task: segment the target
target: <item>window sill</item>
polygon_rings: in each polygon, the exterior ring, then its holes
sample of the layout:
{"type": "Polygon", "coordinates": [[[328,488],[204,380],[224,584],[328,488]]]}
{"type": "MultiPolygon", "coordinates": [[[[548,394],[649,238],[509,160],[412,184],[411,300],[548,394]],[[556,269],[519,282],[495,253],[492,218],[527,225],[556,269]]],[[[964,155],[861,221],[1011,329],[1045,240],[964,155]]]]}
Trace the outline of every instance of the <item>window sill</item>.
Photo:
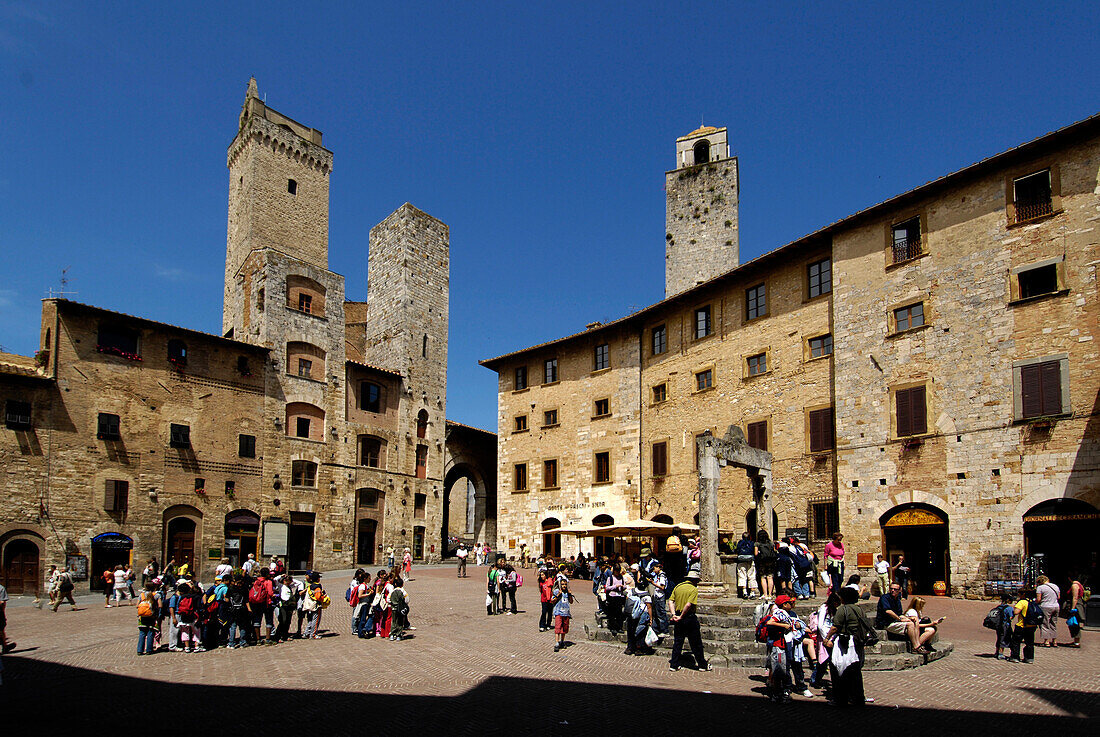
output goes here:
{"type": "Polygon", "coordinates": [[[524,494],[529,493],[530,489],[517,489],[510,492],[513,494],[524,494]]]}
{"type": "Polygon", "coordinates": [[[590,374],[590,376],[594,376],[601,375],[607,373],[611,371],[611,367],[605,367],[607,368],[597,369],[593,370],[590,374]]]}
{"type": "Polygon", "coordinates": [[[382,466],[378,465],[371,465],[357,464],[356,468],[368,470],[380,471],[384,470],[382,466]]]}
{"type": "Polygon", "coordinates": [[[813,459],[824,459],[834,455],[837,449],[833,448],[818,450],[809,450],[806,455],[813,459]]]}
{"type": "Polygon", "coordinates": [[[303,376],[296,374],[286,372],[286,376],[307,381],[312,383],[324,385],[326,383],[324,380],[320,380],[307,376],[303,376]]]}
{"type": "Polygon", "coordinates": [[[1006,226],[1008,230],[1042,222],[1055,217],[1065,212],[1061,207],[1047,214],[1025,220],[1009,222],[1006,226]]]}
{"type": "Polygon", "coordinates": [[[692,391],[692,395],[701,395],[715,390],[716,386],[712,385],[712,386],[701,389],[696,389],[692,391]]]}
{"type": "Polygon", "coordinates": [[[1067,287],[1059,290],[1024,298],[1019,298],[1011,300],[1007,304],[1011,307],[1041,301],[1047,299],[1069,295],[1070,291],[1067,287]]]}
{"type": "Polygon", "coordinates": [[[286,435],[285,437],[292,440],[301,441],[319,445],[323,445],[327,442],[323,440],[317,440],[310,438],[291,435],[286,435]]]}
{"type": "Polygon", "coordinates": [[[515,389],[511,390],[512,395],[524,393],[530,391],[530,386],[519,389],[515,389]]]}
{"type": "Polygon", "coordinates": [[[560,426],[560,423],[554,423],[552,424],[544,425],[543,424],[542,429],[550,429],[555,428],[560,426]]]}
{"type": "Polygon", "coordinates": [[[511,434],[516,435],[514,434],[519,434],[528,433],[530,429],[526,428],[523,428],[525,429],[514,429],[511,434]]]}
{"type": "Polygon", "coordinates": [[[1067,412],[1054,415],[1047,415],[1039,417],[1019,418],[1014,419],[1012,424],[1018,426],[1025,427],[1037,425],[1042,426],[1047,426],[1055,424],[1059,421],[1073,418],[1073,412],[1067,412]]]}
{"type": "Polygon", "coordinates": [[[664,405],[668,404],[668,399],[657,402],[650,402],[649,406],[652,408],[658,408],[664,405]]]}
{"type": "Polygon", "coordinates": [[[716,333],[712,331],[706,335],[698,337],[693,337],[692,341],[692,345],[700,343],[715,337],[716,333]]]}
{"type": "Polygon", "coordinates": [[[591,420],[596,420],[605,419],[610,417],[612,416],[611,412],[606,414],[596,415],[591,416],[591,420]]]}
{"type": "Polygon", "coordinates": [[[921,253],[913,257],[888,263],[885,268],[886,271],[890,271],[916,262],[930,254],[926,251],[922,251],[921,253]]]}
{"type": "Polygon", "coordinates": [[[541,487],[542,492],[543,491],[556,491],[561,489],[561,487],[559,486],[549,486],[547,487],[541,487]]]}
{"type": "Polygon", "coordinates": [[[802,301],[802,304],[807,304],[820,301],[829,297],[831,297],[832,293],[831,290],[815,296],[805,296],[802,301]]]}
{"type": "Polygon", "coordinates": [[[541,386],[545,387],[552,386],[556,385],[560,383],[560,379],[550,382],[544,382],[541,386]]]}
{"type": "Polygon", "coordinates": [[[911,328],[901,331],[894,332],[887,335],[886,339],[890,340],[911,335],[932,327],[932,323],[924,323],[923,325],[911,328]]]}
{"type": "Polygon", "coordinates": [[[289,487],[295,491],[305,491],[316,492],[317,490],[317,486],[292,485],[289,487]]]}
{"type": "Polygon", "coordinates": [[[746,317],[741,324],[746,325],[758,321],[762,320],[770,316],[769,311],[754,317],[746,317]]]}
{"type": "Polygon", "coordinates": [[[743,381],[749,381],[763,377],[767,376],[773,373],[773,369],[769,369],[769,370],[755,374],[747,375],[743,376],[743,381]]]}
{"type": "Polygon", "coordinates": [[[327,322],[327,318],[322,314],[317,314],[310,312],[303,311],[289,305],[284,306],[287,311],[297,314],[302,315],[327,322]]]}
{"type": "Polygon", "coordinates": [[[804,359],[804,363],[810,363],[825,360],[831,358],[833,354],[829,353],[821,356],[810,356],[804,359]]]}
{"type": "Polygon", "coordinates": [[[595,486],[608,486],[613,484],[614,482],[610,480],[603,481],[594,481],[592,485],[595,486]]]}

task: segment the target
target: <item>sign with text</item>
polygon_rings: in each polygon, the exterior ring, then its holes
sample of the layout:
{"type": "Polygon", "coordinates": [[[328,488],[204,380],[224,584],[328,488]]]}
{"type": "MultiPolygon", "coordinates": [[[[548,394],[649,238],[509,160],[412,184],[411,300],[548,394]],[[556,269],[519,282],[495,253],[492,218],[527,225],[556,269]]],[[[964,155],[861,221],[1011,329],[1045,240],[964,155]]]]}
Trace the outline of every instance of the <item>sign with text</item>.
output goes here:
{"type": "Polygon", "coordinates": [[[289,525],[285,522],[281,521],[266,521],[263,526],[263,556],[267,557],[273,555],[286,556],[288,553],[288,545],[287,545],[289,525]]]}

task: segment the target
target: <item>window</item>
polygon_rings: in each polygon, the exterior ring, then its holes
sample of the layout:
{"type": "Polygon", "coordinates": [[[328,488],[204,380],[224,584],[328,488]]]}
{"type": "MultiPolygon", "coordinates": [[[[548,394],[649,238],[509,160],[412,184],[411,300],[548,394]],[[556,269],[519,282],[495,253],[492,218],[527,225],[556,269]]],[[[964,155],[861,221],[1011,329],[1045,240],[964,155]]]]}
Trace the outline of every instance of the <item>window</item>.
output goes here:
{"type": "Polygon", "coordinates": [[[667,349],[667,330],[665,325],[661,325],[651,329],[651,337],[652,355],[658,355],[663,354],[667,349]]]}
{"type": "Polygon", "coordinates": [[[597,371],[609,368],[609,348],[608,344],[600,344],[595,347],[594,358],[594,370],[597,371]]]}
{"type": "Polygon", "coordinates": [[[190,430],[189,426],[178,424],[170,424],[170,446],[174,448],[190,448],[191,446],[189,434],[190,430]]]}
{"type": "Polygon", "coordinates": [[[382,387],[372,382],[363,381],[360,385],[360,394],[359,398],[361,410],[377,413],[382,411],[382,387]]]}
{"type": "Polygon", "coordinates": [[[528,423],[526,415],[521,415],[514,417],[513,432],[524,432],[528,430],[528,423]]]}
{"type": "Polygon", "coordinates": [[[135,360],[140,358],[137,332],[120,326],[110,325],[101,325],[98,330],[96,350],[101,353],[106,353],[121,356],[128,359],[135,360]]]}
{"type": "Polygon", "coordinates": [[[304,417],[297,417],[295,420],[295,436],[301,438],[310,438],[310,418],[304,417]]]}
{"type": "Polygon", "coordinates": [[[900,263],[920,256],[922,252],[920,218],[918,216],[891,226],[891,249],[892,263],[900,263]]]}
{"type": "Polygon", "coordinates": [[[180,366],[186,365],[187,361],[187,347],[183,341],[174,339],[169,341],[167,345],[167,357],[169,362],[175,365],[180,366]]]}
{"type": "Polygon", "coordinates": [[[239,445],[238,456],[244,458],[256,458],[256,437],[251,435],[239,434],[239,445]]]}
{"type": "Polygon", "coordinates": [[[595,454],[594,483],[608,483],[611,481],[610,460],[610,452],[600,452],[595,454]]]}
{"type": "Polygon", "coordinates": [[[527,388],[527,366],[516,367],[514,374],[514,390],[522,390],[527,388]]]}
{"type": "Polygon", "coordinates": [[[380,492],[375,489],[362,489],[358,491],[358,506],[365,508],[374,509],[378,507],[380,492]]]}
{"type": "Polygon", "coordinates": [[[746,318],[750,320],[767,315],[766,293],[765,284],[760,284],[746,290],[746,318]]]}
{"type": "Polygon", "coordinates": [[[104,507],[104,511],[126,512],[128,509],[128,481],[122,480],[105,480],[104,507]]]}
{"type": "Polygon", "coordinates": [[[652,475],[656,477],[668,475],[668,455],[667,453],[668,447],[667,441],[662,441],[653,444],[651,457],[652,475]]]}
{"type": "Polygon", "coordinates": [[[292,195],[296,195],[297,191],[297,184],[296,180],[292,179],[288,179],[287,184],[287,189],[288,193],[292,195]]]}
{"type": "Polygon", "coordinates": [[[594,417],[602,417],[610,415],[610,407],[608,398],[595,400],[594,407],[594,417]]]}
{"type": "Polygon", "coordinates": [[[706,163],[708,163],[710,159],[710,143],[708,139],[703,139],[694,144],[693,149],[693,161],[695,165],[706,163]]]}
{"type": "Polygon", "coordinates": [[[1050,170],[1047,169],[1013,180],[1013,200],[1015,212],[1015,222],[1020,223],[1039,218],[1053,213],[1053,203],[1050,170]]]}
{"type": "Polygon", "coordinates": [[[307,313],[312,313],[312,296],[301,292],[298,296],[298,310],[307,313]]]}
{"type": "Polygon", "coordinates": [[[747,357],[747,375],[751,377],[766,373],[768,369],[767,364],[767,353],[761,353],[747,357]]]}
{"type": "Polygon", "coordinates": [[[312,361],[308,359],[298,358],[298,366],[297,375],[300,377],[310,378],[312,370],[312,361]]]}
{"type": "Polygon", "coordinates": [[[558,410],[554,409],[544,411],[544,421],[543,423],[544,427],[549,427],[559,425],[558,416],[558,410]]]}
{"type": "Polygon", "coordinates": [[[316,478],[317,464],[309,461],[300,460],[292,461],[292,485],[299,487],[316,487],[316,478]]]}
{"type": "Polygon", "coordinates": [[[653,400],[653,404],[664,403],[667,399],[667,383],[662,383],[652,388],[653,400]]]}
{"type": "Polygon", "coordinates": [[[205,478],[194,478],[194,488],[195,492],[201,494],[205,494],[206,488],[205,478]]]}
{"type": "Polygon", "coordinates": [[[835,447],[833,421],[833,409],[829,407],[808,412],[807,417],[809,436],[809,449],[811,453],[827,452],[835,447]]]}
{"type": "Polygon", "coordinates": [[[32,403],[14,400],[8,400],[5,405],[5,420],[6,426],[10,429],[26,429],[32,427],[32,403]]]}
{"type": "Polygon", "coordinates": [[[424,333],[422,340],[422,358],[427,358],[428,346],[428,336],[424,333]]]}
{"type": "Polygon", "coordinates": [[[421,519],[426,518],[426,501],[427,497],[426,494],[420,493],[416,493],[414,496],[414,518],[419,518],[421,519]]]}
{"type": "Polygon", "coordinates": [[[423,479],[427,477],[428,449],[428,445],[421,444],[416,447],[416,477],[423,479]]]}
{"type": "Polygon", "coordinates": [[[379,468],[381,465],[381,458],[382,442],[378,437],[364,436],[360,436],[359,441],[359,465],[372,468],[379,468]]]}
{"type": "Polygon", "coordinates": [[[557,459],[543,461],[543,488],[551,489],[558,488],[557,459]]]}
{"type": "Polygon", "coordinates": [[[768,448],[768,422],[765,420],[749,423],[746,425],[747,444],[751,447],[766,451],[768,448]]]}
{"type": "Polygon", "coordinates": [[[712,332],[711,310],[711,306],[707,305],[696,309],[694,313],[694,336],[696,340],[709,336],[712,332]]]}
{"type": "Polygon", "coordinates": [[[907,389],[900,389],[895,392],[896,424],[897,436],[901,437],[924,434],[927,430],[926,417],[926,391],[924,385],[907,389]]]}
{"type": "Polygon", "coordinates": [[[923,303],[918,303],[900,308],[894,310],[895,332],[899,333],[911,329],[923,326],[925,323],[923,307],[923,303]]]}
{"type": "Polygon", "coordinates": [[[1062,375],[1062,360],[1048,360],[1019,367],[1020,418],[1026,419],[1064,414],[1062,375]]]}
{"type": "Polygon", "coordinates": [[[245,356],[239,356],[237,360],[237,371],[241,376],[249,377],[252,375],[248,358],[245,356]]]}
{"type": "Polygon", "coordinates": [[[235,493],[235,480],[226,480],[225,483],[224,491],[227,496],[233,496],[235,493]]]}
{"type": "Polygon", "coordinates": [[[813,522],[814,540],[829,540],[834,533],[839,531],[839,510],[837,501],[820,501],[811,503],[811,515],[813,522]]]}
{"type": "Polygon", "coordinates": [[[832,334],[815,337],[809,339],[809,346],[810,358],[821,358],[832,354],[833,350],[832,334]]]}
{"type": "Polygon", "coordinates": [[[120,433],[120,420],[119,415],[103,413],[98,413],[98,420],[97,438],[105,440],[119,440],[121,436],[120,433]]]}
{"type": "Polygon", "coordinates": [[[417,421],[417,437],[421,439],[426,438],[428,423],[428,415],[427,411],[422,409],[418,412],[417,421]]]}
{"type": "Polygon", "coordinates": [[[706,369],[695,373],[696,391],[701,391],[709,389],[713,386],[713,369],[706,369]]]}
{"type": "Polygon", "coordinates": [[[1054,293],[1059,290],[1058,279],[1058,263],[1051,263],[1020,271],[1016,275],[1018,282],[1018,299],[1024,299],[1054,293]]]}
{"type": "Polygon", "coordinates": [[[527,464],[523,463],[514,465],[514,491],[526,491],[528,487],[527,484],[527,464]]]}
{"type": "Polygon", "coordinates": [[[808,297],[814,298],[831,292],[831,259],[826,258],[822,260],[809,264],[807,268],[808,288],[808,297]]]}
{"type": "Polygon", "coordinates": [[[545,360],[544,369],[544,383],[548,384],[553,383],[558,381],[558,363],[556,358],[554,358],[545,360]]]}

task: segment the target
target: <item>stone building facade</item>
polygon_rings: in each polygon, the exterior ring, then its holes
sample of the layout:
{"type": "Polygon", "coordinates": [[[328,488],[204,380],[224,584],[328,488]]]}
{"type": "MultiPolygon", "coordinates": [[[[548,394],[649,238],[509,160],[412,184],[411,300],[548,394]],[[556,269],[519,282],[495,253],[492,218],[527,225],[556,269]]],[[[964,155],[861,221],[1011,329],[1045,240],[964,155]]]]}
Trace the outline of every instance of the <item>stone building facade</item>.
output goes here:
{"type": "Polygon", "coordinates": [[[44,562],[69,563],[95,574],[119,562],[142,566],[148,558],[191,562],[205,577],[223,556],[238,564],[248,556],[284,555],[293,571],[383,563],[386,548],[410,548],[416,560],[437,560],[447,551],[444,508],[473,519],[458,537],[471,540],[486,533],[485,501],[495,490],[495,436],[481,431],[450,434],[446,420],[449,238],[447,226],[406,203],[371,232],[367,302],[348,301],[343,276],[328,270],[328,191],[333,155],[322,146],[322,134],[267,107],[251,81],[227,161],[230,174],[223,335],[207,334],[60,299],[43,301],[41,348],[34,358],[0,355],[0,393],[7,425],[1,432],[0,556],[4,580],[15,594],[39,587],[44,562]],[[477,477],[481,496],[467,500],[467,479],[477,477]],[[462,458],[462,471],[445,480],[453,458],[462,458]]]}
{"type": "MultiPolygon", "coordinates": [[[[903,555],[921,592],[942,584],[957,592],[981,596],[1040,567],[1057,576],[1097,573],[1100,524],[1100,377],[1097,373],[1097,267],[1100,263],[1100,117],[1092,117],[873,206],[737,267],[704,239],[701,222],[720,185],[682,185],[698,167],[684,141],[716,130],[697,131],[677,142],[680,173],[668,172],[665,300],[608,325],[481,362],[499,374],[500,543],[581,549],[549,532],[559,523],[599,524],[594,513],[690,523],[696,511],[695,436],[739,424],[751,444],[773,452],[775,518],[756,521],[754,494],[742,477],[723,474],[719,500],[719,526],[731,533],[758,527],[807,537],[819,550],[834,531],[845,532],[851,566],[868,568],[878,552],[895,562],[903,555]],[[600,433],[622,439],[611,485],[594,484],[585,471],[594,435],[592,405],[606,394],[618,402],[600,433]],[[543,491],[536,477],[547,458],[569,458],[558,488],[543,491]],[[519,415],[537,418],[552,407],[564,421],[555,433],[517,426],[519,415]],[[619,395],[599,384],[601,372],[621,375],[619,395]],[[552,356],[561,369],[553,382],[538,373],[552,356]],[[517,489],[516,467],[527,463],[528,489],[517,489]],[[565,502],[577,510],[567,520],[549,511],[565,502]],[[600,345],[609,345],[610,365],[598,358],[600,345]],[[707,276],[701,284],[684,283],[691,272],[707,276]],[[527,387],[517,386],[517,370],[527,376],[527,387]]],[[[721,174],[724,161],[703,164],[710,178],[721,174]]]]}

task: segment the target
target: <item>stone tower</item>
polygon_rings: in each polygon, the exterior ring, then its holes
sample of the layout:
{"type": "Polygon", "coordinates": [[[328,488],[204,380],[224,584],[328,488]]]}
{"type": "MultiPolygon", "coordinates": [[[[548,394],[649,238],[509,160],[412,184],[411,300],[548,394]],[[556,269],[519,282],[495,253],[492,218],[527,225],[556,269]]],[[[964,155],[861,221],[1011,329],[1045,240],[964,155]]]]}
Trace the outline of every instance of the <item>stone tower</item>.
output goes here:
{"type": "Polygon", "coordinates": [[[666,173],[666,298],[691,288],[737,266],[739,261],[738,220],[739,177],[736,157],[730,157],[726,128],[704,126],[676,140],[677,168],[666,173]]]}
{"type": "Polygon", "coordinates": [[[255,79],[250,79],[239,121],[239,131],[228,149],[227,162],[230,173],[225,290],[223,306],[223,334],[235,328],[235,338],[246,340],[236,324],[249,309],[241,300],[246,296],[234,286],[239,283],[241,266],[254,250],[269,248],[322,269],[327,269],[329,178],[333,162],[333,154],[322,146],[322,132],[299,123],[271,109],[260,99],[255,79]]]}

